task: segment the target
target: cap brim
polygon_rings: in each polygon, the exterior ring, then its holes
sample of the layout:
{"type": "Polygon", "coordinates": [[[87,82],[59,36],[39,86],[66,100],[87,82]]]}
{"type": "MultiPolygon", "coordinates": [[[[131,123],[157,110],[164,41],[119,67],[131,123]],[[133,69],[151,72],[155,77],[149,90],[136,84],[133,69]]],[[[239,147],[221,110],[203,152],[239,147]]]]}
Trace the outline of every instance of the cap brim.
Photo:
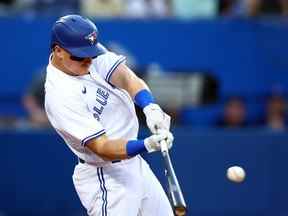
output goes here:
{"type": "Polygon", "coordinates": [[[82,58],[91,58],[96,57],[103,54],[107,51],[105,47],[102,44],[98,43],[96,45],[83,47],[79,47],[75,48],[75,47],[70,48],[66,48],[66,49],[71,55],[82,58]]]}

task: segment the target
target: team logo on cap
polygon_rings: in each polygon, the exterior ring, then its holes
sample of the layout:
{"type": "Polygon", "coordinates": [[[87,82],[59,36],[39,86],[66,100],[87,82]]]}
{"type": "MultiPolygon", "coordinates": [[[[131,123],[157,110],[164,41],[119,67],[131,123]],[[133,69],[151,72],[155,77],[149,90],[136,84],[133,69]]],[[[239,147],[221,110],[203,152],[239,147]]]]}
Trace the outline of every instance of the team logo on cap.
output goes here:
{"type": "Polygon", "coordinates": [[[96,32],[95,31],[85,37],[85,39],[87,39],[91,45],[95,44],[96,40],[96,32]]]}

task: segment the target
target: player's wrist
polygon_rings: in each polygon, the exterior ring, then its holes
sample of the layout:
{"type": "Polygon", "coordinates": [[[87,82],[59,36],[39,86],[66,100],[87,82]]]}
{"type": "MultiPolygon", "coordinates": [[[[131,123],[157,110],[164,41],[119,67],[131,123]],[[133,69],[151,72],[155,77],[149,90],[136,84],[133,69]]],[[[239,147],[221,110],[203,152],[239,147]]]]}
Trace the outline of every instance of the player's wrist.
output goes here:
{"type": "Polygon", "coordinates": [[[149,105],[155,103],[155,100],[152,94],[149,90],[145,89],[140,90],[135,96],[134,99],[135,104],[136,104],[143,109],[149,105]]]}
{"type": "Polygon", "coordinates": [[[149,116],[151,112],[152,114],[152,112],[154,113],[156,111],[162,114],[163,112],[159,105],[155,103],[150,103],[150,104],[143,108],[143,113],[144,111],[145,116],[149,116]]]}
{"type": "Polygon", "coordinates": [[[126,145],[126,151],[128,156],[131,157],[135,156],[141,153],[148,152],[144,143],[144,140],[129,140],[126,145]]]}

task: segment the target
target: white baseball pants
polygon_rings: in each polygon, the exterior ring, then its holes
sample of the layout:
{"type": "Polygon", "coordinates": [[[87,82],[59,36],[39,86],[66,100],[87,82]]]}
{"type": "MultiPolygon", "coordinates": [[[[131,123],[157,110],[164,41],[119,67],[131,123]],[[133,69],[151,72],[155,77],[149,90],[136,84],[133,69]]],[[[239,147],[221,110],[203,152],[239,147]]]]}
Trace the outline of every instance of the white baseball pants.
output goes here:
{"type": "Polygon", "coordinates": [[[73,176],[73,182],[79,197],[89,216],[173,216],[173,213],[167,197],[161,185],[146,162],[142,157],[138,156],[133,158],[116,163],[110,163],[106,166],[98,167],[85,163],[76,165],[73,176]]]}

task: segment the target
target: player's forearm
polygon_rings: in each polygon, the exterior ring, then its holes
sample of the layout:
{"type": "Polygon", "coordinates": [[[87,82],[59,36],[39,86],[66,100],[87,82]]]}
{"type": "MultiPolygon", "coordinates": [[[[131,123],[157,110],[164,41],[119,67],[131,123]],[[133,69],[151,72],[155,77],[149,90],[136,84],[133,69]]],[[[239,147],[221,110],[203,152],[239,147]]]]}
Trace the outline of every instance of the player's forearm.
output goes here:
{"type": "Polygon", "coordinates": [[[149,153],[160,150],[160,143],[164,141],[167,146],[167,148],[171,148],[173,140],[173,135],[167,130],[163,131],[163,129],[160,133],[150,136],[144,139],[135,140],[115,139],[108,139],[106,135],[103,135],[97,138],[91,140],[86,143],[86,147],[87,147],[93,152],[105,160],[114,160],[125,159],[133,157],[141,153],[147,152],[149,153]]]}
{"type": "Polygon", "coordinates": [[[130,82],[130,86],[129,83],[127,88],[128,89],[126,89],[131,97],[131,98],[135,98],[135,97],[140,91],[145,89],[146,90],[150,91],[149,88],[145,82],[145,81],[138,77],[134,77],[133,81],[130,82]]]}
{"type": "Polygon", "coordinates": [[[126,90],[133,99],[137,93],[142,90],[145,89],[150,90],[145,82],[145,81],[140,78],[130,69],[124,64],[120,64],[112,75],[111,80],[112,84],[118,87],[126,90]]]}
{"type": "Polygon", "coordinates": [[[93,152],[98,155],[105,160],[116,160],[129,158],[128,157],[126,149],[127,140],[121,139],[106,139],[105,141],[99,142],[99,140],[91,140],[88,144],[87,142],[87,147],[93,152]]]}
{"type": "Polygon", "coordinates": [[[104,134],[102,137],[95,139],[89,141],[86,146],[92,151],[103,159],[106,160],[114,160],[125,159],[133,157],[141,153],[147,152],[149,153],[160,150],[160,142],[164,140],[168,148],[171,148],[173,139],[173,135],[167,131],[161,131],[163,132],[156,135],[152,135],[142,140],[135,140],[115,139],[108,139],[104,134]]]}

